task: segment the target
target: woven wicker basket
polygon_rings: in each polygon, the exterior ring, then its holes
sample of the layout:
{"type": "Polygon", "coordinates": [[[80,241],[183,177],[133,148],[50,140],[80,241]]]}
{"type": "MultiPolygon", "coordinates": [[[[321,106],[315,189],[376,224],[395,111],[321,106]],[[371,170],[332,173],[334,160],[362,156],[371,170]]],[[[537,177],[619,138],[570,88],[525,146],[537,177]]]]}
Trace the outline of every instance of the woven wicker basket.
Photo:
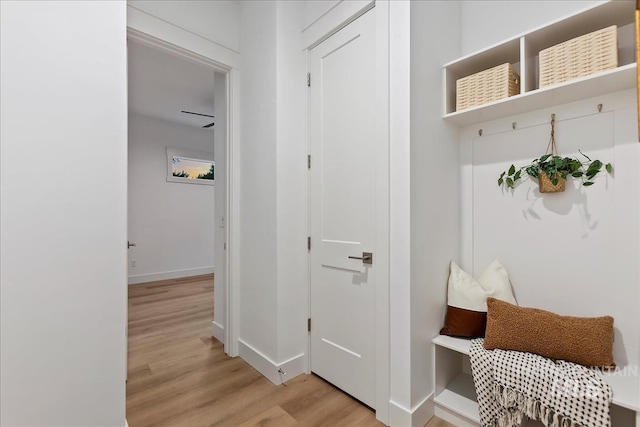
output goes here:
{"type": "Polygon", "coordinates": [[[564,192],[565,188],[566,180],[558,176],[558,183],[554,185],[551,180],[545,172],[541,171],[538,176],[539,184],[539,191],[542,193],[547,193],[564,192]]]}
{"type": "Polygon", "coordinates": [[[520,93],[520,78],[509,63],[506,63],[480,72],[457,80],[456,85],[456,112],[474,106],[509,97],[520,93]]]}
{"type": "Polygon", "coordinates": [[[564,82],[575,78],[592,74],[601,71],[616,68],[618,64],[617,47],[617,28],[615,25],[573,39],[540,51],[539,56],[539,87],[564,82]]]}

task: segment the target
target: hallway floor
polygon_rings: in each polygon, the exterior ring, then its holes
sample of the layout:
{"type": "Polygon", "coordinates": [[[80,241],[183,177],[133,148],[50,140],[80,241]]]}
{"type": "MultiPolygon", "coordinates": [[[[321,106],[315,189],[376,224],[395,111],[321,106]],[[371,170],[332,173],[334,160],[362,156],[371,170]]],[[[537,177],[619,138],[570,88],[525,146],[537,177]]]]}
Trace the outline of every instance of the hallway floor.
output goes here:
{"type": "MultiPolygon", "coordinates": [[[[213,317],[213,274],[187,278],[146,283],[129,286],[129,343],[127,397],[127,419],[130,427],[193,427],[206,426],[242,427],[336,426],[353,427],[383,426],[376,419],[372,410],[314,375],[301,375],[280,386],[275,386],[240,358],[230,358],[224,354],[222,344],[210,336],[213,317]]],[[[434,418],[427,426],[432,427],[452,426],[434,418]]]]}

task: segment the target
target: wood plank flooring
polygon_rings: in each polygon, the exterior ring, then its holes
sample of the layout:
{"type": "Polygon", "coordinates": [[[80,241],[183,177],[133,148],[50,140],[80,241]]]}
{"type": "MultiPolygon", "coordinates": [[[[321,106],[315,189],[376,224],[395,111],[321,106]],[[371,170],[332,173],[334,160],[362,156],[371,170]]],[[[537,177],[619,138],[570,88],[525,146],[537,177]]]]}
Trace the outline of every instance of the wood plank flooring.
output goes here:
{"type": "MultiPolygon", "coordinates": [[[[230,358],[224,354],[222,344],[211,337],[211,323],[213,319],[213,274],[187,278],[154,282],[129,286],[129,339],[127,401],[127,418],[130,427],[197,427],[201,426],[242,427],[338,426],[357,427],[382,426],[371,409],[314,375],[301,375],[280,386],[275,386],[240,358],[230,358]]],[[[434,418],[426,427],[454,427],[450,424],[434,418]]]]}

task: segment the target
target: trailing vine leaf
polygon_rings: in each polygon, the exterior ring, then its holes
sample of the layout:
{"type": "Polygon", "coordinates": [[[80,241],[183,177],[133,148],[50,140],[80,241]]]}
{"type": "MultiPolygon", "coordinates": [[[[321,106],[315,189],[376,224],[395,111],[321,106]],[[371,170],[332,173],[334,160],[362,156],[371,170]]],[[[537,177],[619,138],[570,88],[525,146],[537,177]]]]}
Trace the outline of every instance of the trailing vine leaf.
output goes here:
{"type": "Polygon", "coordinates": [[[610,164],[612,163],[607,163],[605,166],[606,171],[610,174],[612,173],[613,169],[612,165],[610,164]]]}
{"type": "Polygon", "coordinates": [[[510,165],[512,166],[510,167],[508,172],[508,176],[513,176],[515,172],[515,167],[514,165],[510,165]]]}
{"type": "Polygon", "coordinates": [[[594,184],[594,182],[592,181],[585,181],[583,184],[583,186],[590,186],[594,184]]]}
{"type": "Polygon", "coordinates": [[[580,150],[578,150],[580,154],[586,158],[590,163],[591,161],[591,159],[585,154],[580,150]]]}

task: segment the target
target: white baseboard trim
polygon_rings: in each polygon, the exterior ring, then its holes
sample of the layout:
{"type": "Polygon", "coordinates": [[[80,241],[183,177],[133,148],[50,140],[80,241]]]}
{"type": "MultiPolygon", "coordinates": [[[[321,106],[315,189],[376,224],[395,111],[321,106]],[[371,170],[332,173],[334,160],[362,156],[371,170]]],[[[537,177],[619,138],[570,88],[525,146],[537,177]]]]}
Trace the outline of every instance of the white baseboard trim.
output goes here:
{"type": "Polygon", "coordinates": [[[305,365],[305,359],[304,354],[299,354],[279,364],[279,368],[281,368],[285,374],[283,377],[283,382],[287,382],[297,376],[306,372],[305,365]]]}
{"type": "Polygon", "coordinates": [[[432,393],[412,409],[410,410],[390,399],[389,424],[393,427],[423,427],[432,418],[434,414],[433,393],[432,393]]]}
{"type": "Polygon", "coordinates": [[[304,361],[304,354],[298,355],[281,363],[276,363],[260,352],[252,347],[241,339],[238,342],[239,356],[253,367],[259,372],[273,383],[277,385],[281,384],[303,373],[305,368],[304,361]],[[282,375],[277,371],[281,368],[286,375],[282,375]]]}
{"type": "Polygon", "coordinates": [[[214,266],[206,267],[199,268],[178,270],[138,275],[133,275],[128,277],[128,283],[129,285],[142,283],[163,280],[180,278],[214,273],[214,266]]]}
{"type": "Polygon", "coordinates": [[[435,405],[435,415],[440,418],[450,423],[459,427],[480,427],[480,424],[470,420],[463,416],[440,405],[435,405]]]}
{"type": "Polygon", "coordinates": [[[125,427],[129,427],[128,422],[125,418],[125,427]]]}
{"type": "Polygon", "coordinates": [[[224,326],[221,325],[214,321],[212,323],[212,336],[216,339],[224,344],[224,326]]]}

